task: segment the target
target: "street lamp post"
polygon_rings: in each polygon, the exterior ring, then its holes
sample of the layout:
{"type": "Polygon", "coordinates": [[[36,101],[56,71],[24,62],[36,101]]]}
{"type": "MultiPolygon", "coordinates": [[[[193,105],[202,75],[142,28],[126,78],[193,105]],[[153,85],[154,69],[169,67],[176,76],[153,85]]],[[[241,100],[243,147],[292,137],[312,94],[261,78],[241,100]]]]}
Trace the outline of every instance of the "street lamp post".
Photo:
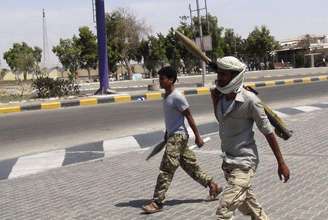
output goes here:
{"type": "MultiPolygon", "coordinates": [[[[197,13],[199,25],[200,38],[201,50],[204,51],[204,45],[203,36],[202,25],[200,13],[199,4],[199,0],[196,0],[197,8],[197,13]]],[[[202,63],[202,86],[205,86],[205,79],[206,69],[206,65],[204,61],[200,62],[202,63]]]]}

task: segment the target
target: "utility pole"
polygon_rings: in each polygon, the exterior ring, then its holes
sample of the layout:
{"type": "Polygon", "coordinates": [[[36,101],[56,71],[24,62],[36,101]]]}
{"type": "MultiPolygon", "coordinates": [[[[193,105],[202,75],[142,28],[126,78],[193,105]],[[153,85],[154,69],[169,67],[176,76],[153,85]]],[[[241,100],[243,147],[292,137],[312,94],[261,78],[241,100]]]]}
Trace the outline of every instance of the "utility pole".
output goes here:
{"type": "MultiPolygon", "coordinates": [[[[205,1],[205,8],[200,8],[199,5],[199,0],[196,0],[196,5],[197,9],[196,10],[192,10],[191,7],[191,5],[189,5],[190,15],[191,23],[193,22],[192,13],[196,11],[197,13],[199,27],[200,39],[200,43],[201,49],[204,53],[205,51],[203,35],[202,25],[202,21],[200,13],[201,10],[205,10],[206,12],[207,25],[209,29],[208,17],[207,10],[207,4],[206,0],[205,1]]],[[[204,61],[201,61],[202,71],[202,86],[205,86],[205,81],[206,69],[206,65],[204,61]]],[[[193,24],[192,27],[193,29],[193,24]]]]}
{"type": "Polygon", "coordinates": [[[48,43],[47,30],[46,17],[45,10],[44,8],[42,12],[43,18],[43,52],[42,50],[43,54],[42,67],[45,68],[46,68],[47,64],[48,52],[48,43]]]}
{"type": "Polygon", "coordinates": [[[107,44],[106,34],[105,17],[105,11],[104,0],[95,0],[95,6],[92,10],[96,9],[96,18],[97,30],[98,48],[99,66],[98,64],[100,83],[100,87],[96,93],[97,94],[109,94],[109,87],[108,74],[109,70],[108,65],[107,44]]]}

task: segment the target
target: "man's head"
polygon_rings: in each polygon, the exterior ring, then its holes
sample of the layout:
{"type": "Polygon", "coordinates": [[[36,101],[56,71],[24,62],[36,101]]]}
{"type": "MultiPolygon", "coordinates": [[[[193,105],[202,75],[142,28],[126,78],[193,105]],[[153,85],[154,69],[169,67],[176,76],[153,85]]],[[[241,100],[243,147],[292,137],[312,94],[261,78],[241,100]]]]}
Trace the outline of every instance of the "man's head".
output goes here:
{"type": "Polygon", "coordinates": [[[221,87],[224,87],[230,83],[233,78],[239,74],[239,72],[235,71],[225,70],[219,69],[219,73],[218,71],[217,76],[216,85],[217,85],[221,87]]]}
{"type": "Polygon", "coordinates": [[[218,90],[223,93],[226,94],[239,91],[239,90],[242,85],[244,77],[244,74],[246,70],[246,65],[243,63],[238,59],[232,56],[228,56],[217,60],[216,64],[217,66],[217,78],[216,85],[218,90]]]}
{"type": "Polygon", "coordinates": [[[172,67],[171,66],[167,66],[162,68],[158,71],[159,77],[160,87],[165,89],[175,84],[177,78],[177,74],[176,70],[172,67]]]}

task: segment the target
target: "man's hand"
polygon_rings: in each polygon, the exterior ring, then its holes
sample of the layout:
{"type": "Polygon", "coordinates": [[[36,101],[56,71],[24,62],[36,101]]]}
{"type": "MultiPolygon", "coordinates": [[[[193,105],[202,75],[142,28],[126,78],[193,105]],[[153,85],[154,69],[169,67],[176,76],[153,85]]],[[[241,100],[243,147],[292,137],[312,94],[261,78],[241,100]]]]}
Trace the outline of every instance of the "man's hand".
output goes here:
{"type": "Polygon", "coordinates": [[[282,164],[278,164],[278,175],[280,180],[283,181],[284,178],[284,183],[285,183],[289,180],[290,176],[290,172],[288,166],[284,163],[280,163],[282,164]]]}
{"type": "Polygon", "coordinates": [[[195,143],[200,149],[204,144],[204,142],[202,138],[200,137],[196,137],[195,139],[195,143]]]}
{"type": "Polygon", "coordinates": [[[289,168],[288,167],[284,161],[283,157],[280,150],[279,146],[274,134],[272,133],[270,133],[265,136],[275,156],[277,160],[278,166],[278,173],[279,179],[285,183],[289,180],[290,174],[289,168]]]}

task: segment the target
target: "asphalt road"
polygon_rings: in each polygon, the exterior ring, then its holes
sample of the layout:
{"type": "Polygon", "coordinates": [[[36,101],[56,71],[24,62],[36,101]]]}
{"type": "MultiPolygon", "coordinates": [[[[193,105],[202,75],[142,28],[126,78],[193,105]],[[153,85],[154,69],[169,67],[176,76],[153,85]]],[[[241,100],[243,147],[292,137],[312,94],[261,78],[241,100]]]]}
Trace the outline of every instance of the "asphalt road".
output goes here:
{"type": "MultiPolygon", "coordinates": [[[[90,107],[77,107],[65,109],[46,111],[36,111],[0,116],[0,138],[1,142],[0,151],[0,160],[4,159],[32,153],[71,146],[100,140],[146,132],[162,129],[164,126],[161,105],[160,101],[149,101],[147,102],[120,104],[110,104],[98,105],[90,107]]],[[[307,84],[284,86],[258,89],[261,99],[274,108],[288,107],[318,102],[323,100],[328,102],[328,81],[307,84]]],[[[192,111],[198,123],[214,121],[209,96],[187,96],[192,107],[192,111]]]]}

